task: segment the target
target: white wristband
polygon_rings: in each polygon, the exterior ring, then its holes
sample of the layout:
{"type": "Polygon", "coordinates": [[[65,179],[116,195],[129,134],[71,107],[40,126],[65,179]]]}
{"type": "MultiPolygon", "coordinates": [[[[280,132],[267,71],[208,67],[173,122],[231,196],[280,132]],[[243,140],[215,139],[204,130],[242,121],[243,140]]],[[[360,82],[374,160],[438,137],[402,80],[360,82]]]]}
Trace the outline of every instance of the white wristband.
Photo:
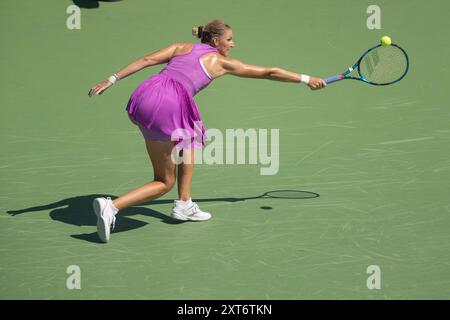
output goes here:
{"type": "Polygon", "coordinates": [[[109,77],[108,76],[108,81],[109,81],[113,84],[115,84],[119,79],[115,73],[114,75],[113,75],[109,77]]]}
{"type": "Polygon", "coordinates": [[[301,84],[302,83],[308,84],[310,80],[310,76],[302,74],[300,76],[301,80],[301,84]]]}

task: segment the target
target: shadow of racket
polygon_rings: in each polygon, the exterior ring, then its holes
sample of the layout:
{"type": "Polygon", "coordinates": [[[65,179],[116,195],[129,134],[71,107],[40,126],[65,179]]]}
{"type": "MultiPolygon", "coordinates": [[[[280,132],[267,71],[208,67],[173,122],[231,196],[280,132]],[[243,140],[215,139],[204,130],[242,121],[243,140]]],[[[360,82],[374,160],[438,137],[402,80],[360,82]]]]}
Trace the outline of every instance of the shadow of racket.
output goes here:
{"type": "Polygon", "coordinates": [[[274,190],[276,191],[271,191],[267,192],[260,196],[258,197],[261,198],[266,198],[285,199],[305,199],[316,198],[320,196],[319,194],[312,192],[296,190],[274,190]]]}
{"type": "Polygon", "coordinates": [[[307,199],[316,198],[320,196],[319,194],[313,192],[296,190],[275,190],[273,191],[269,191],[257,196],[252,197],[234,198],[227,198],[222,200],[233,202],[242,201],[248,200],[259,199],[307,199]]]}

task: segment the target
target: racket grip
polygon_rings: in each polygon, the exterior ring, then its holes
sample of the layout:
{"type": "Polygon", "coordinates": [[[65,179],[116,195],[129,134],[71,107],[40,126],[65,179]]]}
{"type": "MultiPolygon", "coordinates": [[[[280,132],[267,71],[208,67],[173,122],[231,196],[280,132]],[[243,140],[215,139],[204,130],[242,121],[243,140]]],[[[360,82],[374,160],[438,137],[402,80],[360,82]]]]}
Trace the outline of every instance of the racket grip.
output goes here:
{"type": "Polygon", "coordinates": [[[327,83],[325,84],[329,84],[343,79],[343,76],[341,75],[335,75],[337,76],[333,76],[325,79],[323,80],[327,83]]]}

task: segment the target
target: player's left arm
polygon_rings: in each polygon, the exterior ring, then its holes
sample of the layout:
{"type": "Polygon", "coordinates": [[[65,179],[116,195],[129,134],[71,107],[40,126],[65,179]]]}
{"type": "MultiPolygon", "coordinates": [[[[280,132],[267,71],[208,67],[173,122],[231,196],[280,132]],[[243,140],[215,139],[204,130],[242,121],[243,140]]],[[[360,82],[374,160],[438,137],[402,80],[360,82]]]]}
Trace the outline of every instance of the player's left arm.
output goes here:
{"type": "MultiPolygon", "coordinates": [[[[184,44],[179,43],[175,43],[167,47],[159,50],[153,53],[137,59],[126,66],[119,71],[115,73],[114,77],[118,80],[122,79],[143,69],[147,67],[160,64],[169,62],[171,58],[175,55],[176,50],[184,44]]],[[[112,86],[114,82],[112,82],[108,79],[100,82],[93,86],[89,91],[88,96],[99,95],[103,93],[107,89],[112,86]]]]}
{"type": "Polygon", "coordinates": [[[137,59],[116,73],[116,74],[120,80],[130,75],[147,67],[165,63],[168,63],[170,59],[174,56],[175,52],[181,45],[180,43],[174,43],[174,44],[150,54],[137,59]]]}

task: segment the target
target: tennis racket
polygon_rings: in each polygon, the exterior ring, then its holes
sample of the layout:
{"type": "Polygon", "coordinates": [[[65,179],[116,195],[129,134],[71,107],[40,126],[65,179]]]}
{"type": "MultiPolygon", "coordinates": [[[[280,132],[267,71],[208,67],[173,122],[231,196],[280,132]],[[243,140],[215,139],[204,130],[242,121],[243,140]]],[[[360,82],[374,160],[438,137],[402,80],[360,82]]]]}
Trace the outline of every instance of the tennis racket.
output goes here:
{"type": "Polygon", "coordinates": [[[342,80],[350,79],[362,81],[372,85],[383,86],[393,84],[403,79],[407,73],[409,68],[409,58],[405,50],[395,44],[384,46],[379,44],[367,50],[357,61],[354,65],[344,72],[338,75],[323,79],[328,84],[342,80]]]}

